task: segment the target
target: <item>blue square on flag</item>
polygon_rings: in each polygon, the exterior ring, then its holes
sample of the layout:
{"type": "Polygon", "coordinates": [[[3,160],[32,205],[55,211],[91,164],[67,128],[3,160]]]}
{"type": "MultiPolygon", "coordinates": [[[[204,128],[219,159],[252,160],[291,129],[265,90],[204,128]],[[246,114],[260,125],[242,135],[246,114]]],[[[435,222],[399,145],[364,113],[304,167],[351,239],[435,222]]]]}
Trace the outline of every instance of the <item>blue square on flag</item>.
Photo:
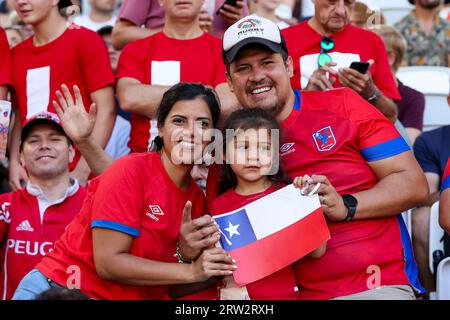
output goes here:
{"type": "Polygon", "coordinates": [[[234,250],[249,244],[257,240],[255,234],[248,217],[245,209],[236,212],[228,215],[222,216],[215,218],[216,221],[220,228],[221,234],[221,244],[223,248],[227,251],[234,250]]]}

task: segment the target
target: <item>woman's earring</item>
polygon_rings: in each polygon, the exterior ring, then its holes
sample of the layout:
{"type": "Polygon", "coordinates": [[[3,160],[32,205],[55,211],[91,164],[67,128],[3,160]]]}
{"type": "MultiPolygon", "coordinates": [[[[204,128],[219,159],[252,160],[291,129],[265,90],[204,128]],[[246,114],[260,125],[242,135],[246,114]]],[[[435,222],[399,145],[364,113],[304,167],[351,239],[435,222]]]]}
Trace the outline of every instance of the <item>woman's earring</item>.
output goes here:
{"type": "Polygon", "coordinates": [[[214,160],[212,154],[210,152],[206,152],[203,157],[203,162],[208,166],[210,166],[213,162],[214,160]]]}

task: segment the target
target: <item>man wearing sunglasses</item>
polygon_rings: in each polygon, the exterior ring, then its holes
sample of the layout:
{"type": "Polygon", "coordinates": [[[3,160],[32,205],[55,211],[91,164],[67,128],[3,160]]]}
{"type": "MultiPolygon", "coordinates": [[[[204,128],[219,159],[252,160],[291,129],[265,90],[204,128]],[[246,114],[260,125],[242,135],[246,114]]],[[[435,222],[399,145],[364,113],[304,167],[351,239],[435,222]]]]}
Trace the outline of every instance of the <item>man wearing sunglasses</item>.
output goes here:
{"type": "Polygon", "coordinates": [[[287,45],[293,59],[294,69],[294,75],[291,79],[291,83],[294,89],[317,90],[326,90],[342,86],[348,87],[352,89],[382,112],[390,121],[395,122],[397,118],[397,108],[392,99],[401,99],[390,71],[387,57],[383,42],[380,37],[370,31],[361,29],[350,24],[350,15],[356,0],[314,0],[315,15],[310,19],[290,28],[283,30],[287,45]],[[369,70],[362,73],[349,67],[353,61],[369,62],[369,70]]]}

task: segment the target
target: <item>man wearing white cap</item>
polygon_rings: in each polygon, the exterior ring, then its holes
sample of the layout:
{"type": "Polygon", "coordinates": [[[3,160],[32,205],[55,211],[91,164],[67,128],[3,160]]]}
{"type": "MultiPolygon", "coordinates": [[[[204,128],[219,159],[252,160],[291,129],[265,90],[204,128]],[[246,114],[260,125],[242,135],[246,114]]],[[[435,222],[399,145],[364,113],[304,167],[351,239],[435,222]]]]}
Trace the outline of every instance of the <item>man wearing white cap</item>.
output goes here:
{"type": "MultiPolygon", "coordinates": [[[[244,108],[261,107],[270,112],[282,126],[284,140],[279,152],[289,176],[312,175],[312,183],[322,183],[318,191],[323,211],[328,219],[331,236],[327,251],[323,257],[315,260],[306,258],[295,266],[301,299],[416,299],[412,287],[419,293],[424,292],[417,278],[417,270],[412,253],[410,240],[405,226],[399,213],[415,205],[426,197],[427,189],[426,180],[406,143],[389,120],[352,90],[343,88],[321,92],[307,92],[293,91],[290,84],[293,67],[280,31],[273,22],[254,16],[249,16],[232,25],[223,36],[223,57],[227,70],[228,84],[244,108]]],[[[209,245],[208,236],[204,237],[199,233],[192,234],[192,226],[205,226],[208,231],[215,232],[207,218],[202,217],[182,226],[181,252],[184,257],[194,259],[199,253],[199,245],[209,245]]],[[[208,185],[209,197],[217,191],[211,178],[208,185]]]]}

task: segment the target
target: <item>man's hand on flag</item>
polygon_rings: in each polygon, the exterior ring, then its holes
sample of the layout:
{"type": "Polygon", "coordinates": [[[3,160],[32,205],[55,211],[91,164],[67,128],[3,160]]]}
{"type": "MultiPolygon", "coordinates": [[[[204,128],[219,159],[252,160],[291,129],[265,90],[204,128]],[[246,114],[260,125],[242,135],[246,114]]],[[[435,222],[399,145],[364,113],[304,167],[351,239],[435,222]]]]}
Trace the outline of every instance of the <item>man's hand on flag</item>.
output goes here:
{"type": "Polygon", "coordinates": [[[320,183],[320,186],[317,191],[321,205],[321,207],[326,217],[332,221],[338,222],[342,221],[346,218],[347,214],[347,208],[344,204],[343,200],[341,196],[336,190],[326,176],[322,175],[313,175],[307,180],[309,184],[315,184],[320,183]]]}
{"type": "Polygon", "coordinates": [[[204,215],[196,219],[192,219],[191,213],[192,205],[191,201],[187,201],[183,210],[182,221],[180,229],[179,244],[180,252],[185,259],[196,260],[200,255],[203,249],[209,248],[215,245],[220,239],[220,235],[218,227],[210,215],[204,215]]]}
{"type": "Polygon", "coordinates": [[[320,183],[314,184],[313,183],[311,178],[309,175],[305,175],[302,177],[297,177],[293,180],[293,184],[295,187],[300,189],[301,196],[302,195],[306,195],[311,196],[317,193],[317,191],[320,187],[320,183]]]}

